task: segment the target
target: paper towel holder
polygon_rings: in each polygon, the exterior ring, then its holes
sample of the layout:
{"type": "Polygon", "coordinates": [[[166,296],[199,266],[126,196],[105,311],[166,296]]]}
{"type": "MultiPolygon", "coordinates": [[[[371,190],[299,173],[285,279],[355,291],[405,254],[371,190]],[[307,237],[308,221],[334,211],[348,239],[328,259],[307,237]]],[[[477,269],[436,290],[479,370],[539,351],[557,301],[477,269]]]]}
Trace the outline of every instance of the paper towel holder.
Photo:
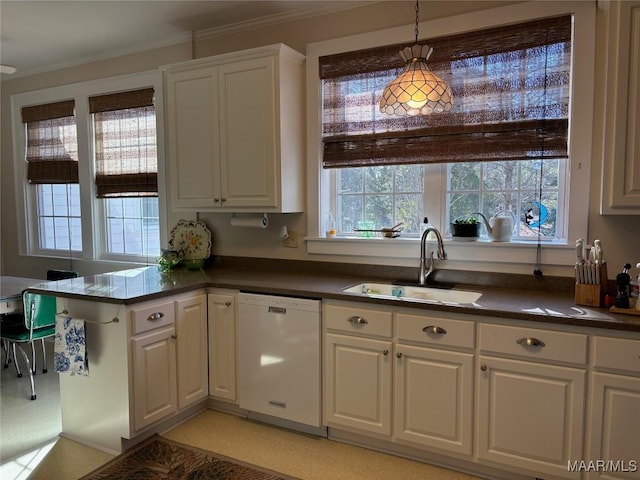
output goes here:
{"type": "Polygon", "coordinates": [[[268,227],[269,223],[267,213],[259,214],[248,213],[246,214],[237,214],[233,211],[231,218],[231,226],[264,228],[268,227]]]}

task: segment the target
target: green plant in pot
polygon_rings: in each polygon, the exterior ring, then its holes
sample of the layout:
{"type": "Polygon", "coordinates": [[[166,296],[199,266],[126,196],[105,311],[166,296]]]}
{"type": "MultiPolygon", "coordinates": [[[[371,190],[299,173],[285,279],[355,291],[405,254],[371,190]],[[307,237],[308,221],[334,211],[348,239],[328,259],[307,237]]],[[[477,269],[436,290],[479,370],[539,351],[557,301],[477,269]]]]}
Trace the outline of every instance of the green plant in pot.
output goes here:
{"type": "Polygon", "coordinates": [[[457,218],[450,225],[451,233],[455,240],[456,236],[461,239],[470,240],[479,238],[481,224],[479,223],[477,217],[469,215],[457,218]]]}

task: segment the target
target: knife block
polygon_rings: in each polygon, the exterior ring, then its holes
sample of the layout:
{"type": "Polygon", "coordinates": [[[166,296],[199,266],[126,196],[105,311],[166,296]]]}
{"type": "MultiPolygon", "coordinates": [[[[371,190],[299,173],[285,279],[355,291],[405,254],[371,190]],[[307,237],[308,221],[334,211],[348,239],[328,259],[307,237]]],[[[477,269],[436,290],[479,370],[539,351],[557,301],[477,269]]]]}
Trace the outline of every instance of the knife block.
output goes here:
{"type": "Polygon", "coordinates": [[[603,298],[607,288],[608,281],[606,263],[599,266],[600,284],[589,284],[579,283],[579,279],[576,271],[575,302],[577,305],[597,307],[603,306],[603,298]]]}

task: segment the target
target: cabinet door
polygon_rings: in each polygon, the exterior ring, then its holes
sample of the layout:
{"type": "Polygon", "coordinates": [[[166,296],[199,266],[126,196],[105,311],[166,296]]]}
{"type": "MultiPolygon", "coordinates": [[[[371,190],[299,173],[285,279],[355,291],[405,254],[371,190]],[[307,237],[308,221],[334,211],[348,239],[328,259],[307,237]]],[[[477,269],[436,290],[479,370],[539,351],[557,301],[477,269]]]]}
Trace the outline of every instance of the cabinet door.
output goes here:
{"type": "Polygon", "coordinates": [[[471,455],[472,446],[473,372],[472,374],[473,354],[414,347],[398,344],[396,351],[395,366],[394,370],[396,379],[394,428],[395,436],[398,441],[430,447],[434,447],[458,453],[471,455]]]}
{"type": "Polygon", "coordinates": [[[214,293],[208,295],[209,344],[210,349],[209,362],[209,395],[237,403],[236,382],[236,308],[235,295],[223,293],[214,293]]]}
{"type": "Polygon", "coordinates": [[[387,436],[391,434],[391,342],[331,334],[326,334],[324,367],[325,375],[325,421],[326,425],[350,427],[387,436]]]}
{"type": "Polygon", "coordinates": [[[276,117],[275,94],[275,57],[265,57],[222,65],[219,67],[220,103],[221,195],[223,207],[278,207],[276,173],[276,117]]]}
{"type": "Polygon", "coordinates": [[[181,409],[190,405],[208,396],[208,359],[207,336],[207,302],[205,293],[189,298],[175,301],[176,315],[177,357],[178,406],[181,409]]]}
{"type": "Polygon", "coordinates": [[[513,467],[519,471],[524,469],[541,476],[548,474],[563,478],[576,479],[581,477],[581,472],[568,472],[568,462],[583,458],[583,427],[585,384],[585,371],[580,369],[480,356],[478,382],[478,456],[483,459],[513,467]]]}
{"type": "Polygon", "coordinates": [[[134,422],[135,430],[139,430],[144,427],[173,414],[177,411],[176,362],[175,329],[171,327],[166,329],[154,330],[149,333],[132,338],[133,350],[133,363],[134,409],[134,422]]]}
{"type": "Polygon", "coordinates": [[[638,133],[640,126],[640,2],[636,0],[603,2],[601,7],[607,16],[608,38],[605,124],[602,197],[601,214],[625,214],[636,215],[640,214],[640,137],[638,133]]]}
{"type": "Polygon", "coordinates": [[[218,94],[218,85],[217,68],[211,67],[166,74],[167,103],[167,120],[170,188],[173,208],[211,207],[220,205],[220,172],[218,94]]]}
{"type": "Polygon", "coordinates": [[[604,467],[589,473],[589,479],[640,479],[640,378],[600,373],[594,373],[592,377],[591,392],[591,429],[588,459],[606,461],[606,470],[604,467]]]}

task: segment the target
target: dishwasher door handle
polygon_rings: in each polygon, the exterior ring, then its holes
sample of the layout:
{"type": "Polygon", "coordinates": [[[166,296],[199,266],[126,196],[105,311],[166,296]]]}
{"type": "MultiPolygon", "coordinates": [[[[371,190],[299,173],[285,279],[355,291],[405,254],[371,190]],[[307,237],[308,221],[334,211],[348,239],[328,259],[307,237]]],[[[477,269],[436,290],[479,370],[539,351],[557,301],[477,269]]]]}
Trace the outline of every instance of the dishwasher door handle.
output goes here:
{"type": "Polygon", "coordinates": [[[271,313],[284,314],[288,313],[286,308],[271,306],[270,305],[268,310],[270,314],[271,313]]]}

